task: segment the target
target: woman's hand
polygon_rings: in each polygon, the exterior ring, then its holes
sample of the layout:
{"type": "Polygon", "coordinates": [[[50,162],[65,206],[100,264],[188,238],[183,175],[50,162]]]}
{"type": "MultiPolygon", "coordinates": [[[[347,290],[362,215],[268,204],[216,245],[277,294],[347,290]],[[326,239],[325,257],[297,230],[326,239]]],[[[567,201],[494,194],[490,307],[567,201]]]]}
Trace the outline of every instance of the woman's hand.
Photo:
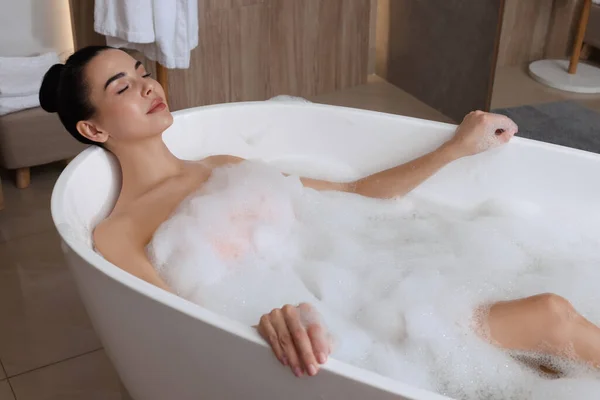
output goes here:
{"type": "Polygon", "coordinates": [[[445,146],[452,150],[456,158],[474,155],[507,143],[518,131],[517,125],[509,118],[503,115],[475,111],[468,114],[457,129],[455,135],[445,146]]]}
{"type": "Polygon", "coordinates": [[[327,332],[320,322],[318,313],[308,304],[304,303],[298,306],[286,305],[262,316],[258,327],[258,331],[264,339],[268,341],[277,359],[284,365],[289,366],[297,377],[303,376],[305,372],[310,376],[316,375],[319,369],[319,364],[324,364],[331,351],[331,343],[327,332]]]}

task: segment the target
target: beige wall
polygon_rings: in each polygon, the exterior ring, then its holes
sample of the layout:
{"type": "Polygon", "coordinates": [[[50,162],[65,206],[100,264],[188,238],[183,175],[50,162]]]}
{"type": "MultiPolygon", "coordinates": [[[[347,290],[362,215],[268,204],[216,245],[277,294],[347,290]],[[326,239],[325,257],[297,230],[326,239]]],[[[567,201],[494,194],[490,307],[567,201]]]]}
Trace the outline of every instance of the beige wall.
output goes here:
{"type": "Polygon", "coordinates": [[[73,48],[68,0],[0,0],[0,56],[27,56],[46,51],[56,51],[60,54],[65,54],[71,52],[73,48]]]}

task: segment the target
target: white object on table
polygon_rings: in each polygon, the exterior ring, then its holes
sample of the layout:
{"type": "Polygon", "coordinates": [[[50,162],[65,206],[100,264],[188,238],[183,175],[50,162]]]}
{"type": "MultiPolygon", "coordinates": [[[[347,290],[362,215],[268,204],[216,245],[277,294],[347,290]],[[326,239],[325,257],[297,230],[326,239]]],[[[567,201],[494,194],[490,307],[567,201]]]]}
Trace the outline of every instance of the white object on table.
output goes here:
{"type": "Polygon", "coordinates": [[[0,97],[21,97],[39,93],[39,91],[43,77],[50,67],[55,64],[60,62],[58,55],[54,52],[48,52],[38,56],[26,57],[0,57],[0,97]]]}
{"type": "Polygon", "coordinates": [[[40,105],[39,100],[39,93],[35,93],[30,95],[25,96],[13,97],[0,97],[0,116],[19,111],[26,109],[37,107],[40,105]]]}

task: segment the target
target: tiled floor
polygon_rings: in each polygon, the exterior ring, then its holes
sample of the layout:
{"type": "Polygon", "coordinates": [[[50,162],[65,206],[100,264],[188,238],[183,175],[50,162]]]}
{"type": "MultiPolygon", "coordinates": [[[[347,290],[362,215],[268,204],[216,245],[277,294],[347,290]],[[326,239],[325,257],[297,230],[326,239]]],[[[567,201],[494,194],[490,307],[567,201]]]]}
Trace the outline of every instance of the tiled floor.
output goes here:
{"type": "Polygon", "coordinates": [[[8,382],[9,381],[3,380],[5,381],[0,381],[0,400],[12,400],[14,399],[12,390],[8,382]]]}
{"type": "Polygon", "coordinates": [[[527,72],[527,65],[517,66],[503,67],[498,69],[494,85],[492,101],[492,109],[512,107],[529,104],[534,104],[557,101],[570,100],[576,102],[600,112],[600,95],[596,94],[583,94],[571,93],[547,87],[537,82],[530,78],[527,72]]]}
{"type": "MultiPolygon", "coordinates": [[[[0,214],[0,361],[4,368],[0,368],[0,400],[79,399],[120,399],[119,382],[94,333],[65,264],[52,223],[49,208],[52,187],[62,168],[58,163],[32,169],[32,186],[24,190],[17,190],[3,171],[3,179],[6,207],[0,214]]],[[[339,92],[315,97],[313,101],[400,114],[441,121],[449,119],[400,90],[376,77],[371,77],[369,84],[339,92]]],[[[571,98],[600,111],[600,96],[573,96],[546,88],[529,79],[522,68],[506,68],[499,71],[495,89],[494,107],[503,107],[571,98]]]]}
{"type": "Polygon", "coordinates": [[[10,383],[18,400],[52,400],[56,399],[117,400],[121,400],[120,384],[118,378],[105,354],[101,349],[93,352],[61,362],[57,364],[30,372],[10,379],[10,383]]]}

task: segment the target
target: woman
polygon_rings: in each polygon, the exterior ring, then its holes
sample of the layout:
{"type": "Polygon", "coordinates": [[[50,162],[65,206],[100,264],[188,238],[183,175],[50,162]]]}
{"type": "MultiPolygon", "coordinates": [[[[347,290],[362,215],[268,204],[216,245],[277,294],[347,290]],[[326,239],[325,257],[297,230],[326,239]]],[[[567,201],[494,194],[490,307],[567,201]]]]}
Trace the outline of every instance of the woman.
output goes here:
{"type": "MultiPolygon", "coordinates": [[[[93,236],[96,249],[109,261],[139,278],[166,290],[171,290],[156,272],[146,255],[145,248],[157,229],[186,197],[203,185],[216,167],[239,162],[238,158],[230,156],[213,156],[198,162],[185,162],[170,154],[160,135],[174,122],[161,87],[146,71],[142,65],[123,51],[107,47],[87,47],[74,53],[65,64],[54,65],[46,74],[40,92],[40,104],[47,112],[57,112],[66,129],[79,141],[104,147],[116,156],[122,169],[122,187],[117,201],[110,215],[96,227],[93,236]]],[[[578,314],[566,299],[552,294],[540,294],[531,297],[493,304],[484,325],[479,330],[483,338],[505,349],[541,352],[552,355],[567,357],[595,367],[600,366],[600,329],[578,314]]],[[[350,191],[364,196],[385,198],[404,195],[449,163],[460,158],[473,155],[509,141],[518,129],[507,117],[477,111],[466,116],[452,139],[433,152],[410,162],[351,183],[337,183],[302,178],[303,185],[319,190],[350,191]]],[[[286,305],[262,316],[257,329],[270,344],[277,358],[297,375],[315,375],[331,351],[326,333],[308,304],[298,306],[286,305]]]]}

